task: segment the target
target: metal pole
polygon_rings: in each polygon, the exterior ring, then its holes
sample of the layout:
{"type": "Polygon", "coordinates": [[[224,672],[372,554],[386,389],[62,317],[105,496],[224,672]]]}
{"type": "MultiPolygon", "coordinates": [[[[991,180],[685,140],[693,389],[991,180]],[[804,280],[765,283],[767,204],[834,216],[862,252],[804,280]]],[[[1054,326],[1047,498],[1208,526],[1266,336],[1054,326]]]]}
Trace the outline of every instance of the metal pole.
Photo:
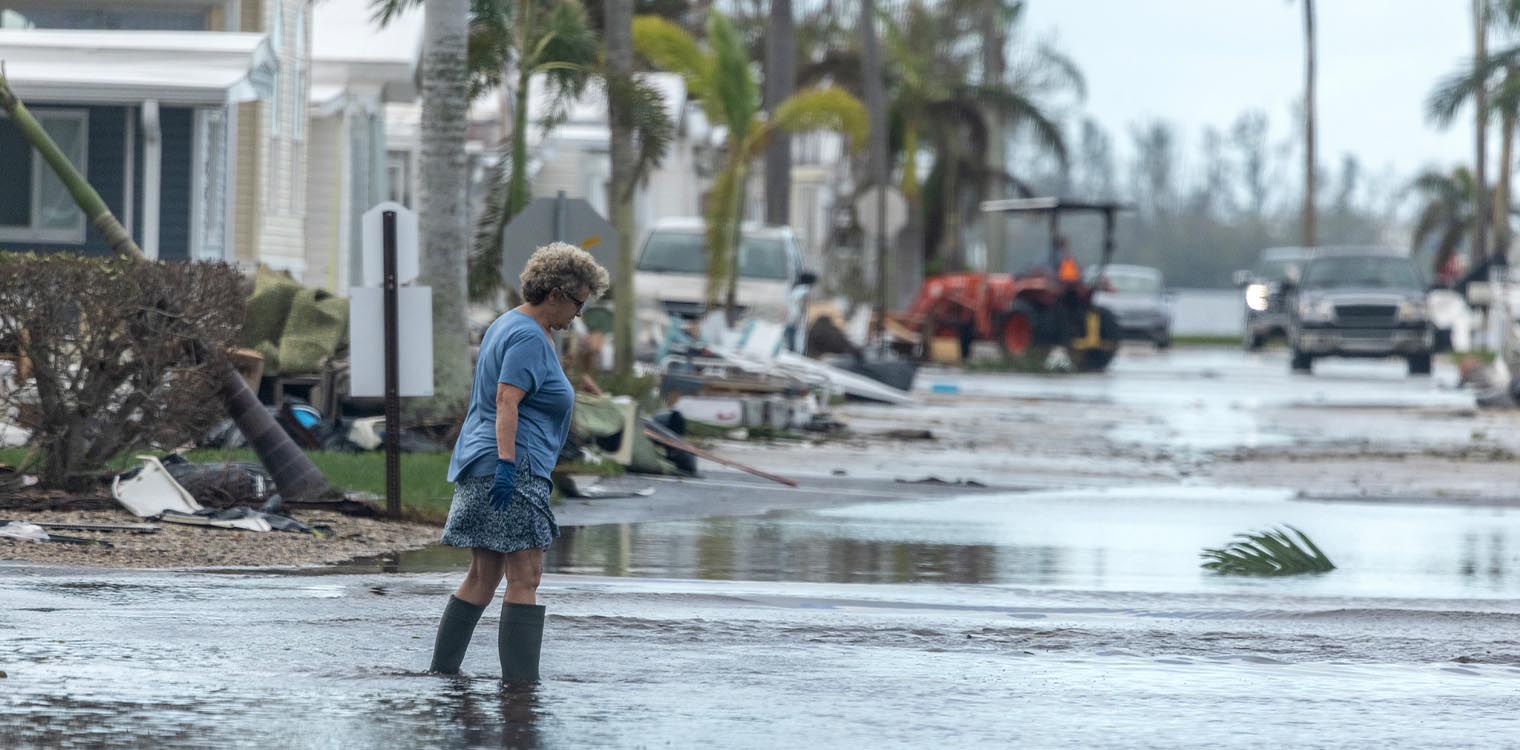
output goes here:
{"type": "Polygon", "coordinates": [[[399,455],[400,419],[399,408],[398,308],[396,211],[384,211],[382,215],[383,225],[383,284],[385,412],[385,439],[386,505],[387,515],[393,518],[400,516],[399,455]]]}

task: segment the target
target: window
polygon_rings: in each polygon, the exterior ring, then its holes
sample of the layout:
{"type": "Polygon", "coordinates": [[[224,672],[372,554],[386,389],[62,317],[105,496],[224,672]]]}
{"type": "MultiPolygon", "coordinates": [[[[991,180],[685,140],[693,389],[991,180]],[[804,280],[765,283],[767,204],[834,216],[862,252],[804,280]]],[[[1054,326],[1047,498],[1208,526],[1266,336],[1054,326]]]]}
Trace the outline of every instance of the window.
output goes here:
{"type": "MultiPolygon", "coordinates": [[[[276,138],[282,134],[282,119],[285,76],[282,65],[275,71],[271,97],[266,103],[266,124],[269,137],[276,138]]],[[[271,11],[267,28],[271,47],[277,60],[284,60],[283,37],[283,15],[282,10],[283,0],[271,0],[270,5],[271,11]]]]}
{"type": "Polygon", "coordinates": [[[409,152],[402,150],[392,150],[387,152],[387,177],[388,199],[408,208],[412,208],[410,191],[411,181],[409,152]]]}
{"type": "MultiPolygon", "coordinates": [[[[60,180],[9,119],[0,114],[0,176],[0,240],[77,244],[85,240],[85,218],[60,180]]],[[[83,110],[39,110],[32,113],[74,166],[86,177],[88,115],[83,110]]]]}

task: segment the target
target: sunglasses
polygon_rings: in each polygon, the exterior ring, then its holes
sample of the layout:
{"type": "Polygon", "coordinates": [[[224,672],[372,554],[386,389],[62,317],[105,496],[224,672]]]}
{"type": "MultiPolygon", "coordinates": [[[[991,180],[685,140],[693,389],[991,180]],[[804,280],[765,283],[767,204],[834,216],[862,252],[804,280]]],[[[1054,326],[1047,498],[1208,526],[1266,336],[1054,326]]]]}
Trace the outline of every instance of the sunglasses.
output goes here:
{"type": "Polygon", "coordinates": [[[575,303],[577,308],[578,313],[582,311],[587,300],[583,298],[577,298],[568,292],[562,289],[560,289],[561,294],[567,299],[575,303]]]}

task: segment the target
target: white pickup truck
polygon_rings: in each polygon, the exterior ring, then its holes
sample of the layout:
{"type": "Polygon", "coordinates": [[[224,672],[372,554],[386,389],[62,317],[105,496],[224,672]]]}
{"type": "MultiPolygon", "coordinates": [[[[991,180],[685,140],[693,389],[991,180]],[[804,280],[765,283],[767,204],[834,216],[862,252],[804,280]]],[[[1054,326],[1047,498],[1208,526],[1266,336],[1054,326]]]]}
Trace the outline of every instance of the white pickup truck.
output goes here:
{"type": "MultiPolygon", "coordinates": [[[[701,317],[705,306],[706,274],[708,256],[704,221],[699,218],[661,219],[646,235],[635,266],[636,299],[643,308],[658,307],[666,313],[688,318],[701,317]]],[[[742,224],[738,261],[739,280],[736,300],[742,316],[751,316],[788,323],[788,297],[798,283],[811,283],[816,277],[804,268],[800,246],[790,227],[742,224]]]]}

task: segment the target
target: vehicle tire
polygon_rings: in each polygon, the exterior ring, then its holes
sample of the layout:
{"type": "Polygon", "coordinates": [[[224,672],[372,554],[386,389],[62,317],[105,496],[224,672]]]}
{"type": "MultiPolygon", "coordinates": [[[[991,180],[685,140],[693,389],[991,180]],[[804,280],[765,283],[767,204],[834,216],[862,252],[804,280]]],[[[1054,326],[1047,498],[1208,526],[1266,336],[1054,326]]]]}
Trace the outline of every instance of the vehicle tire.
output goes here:
{"type": "Polygon", "coordinates": [[[1243,346],[1245,350],[1254,352],[1262,349],[1266,342],[1266,337],[1248,330],[1245,334],[1243,340],[1243,346]]]}
{"type": "Polygon", "coordinates": [[[1035,312],[1031,306],[1022,301],[1016,301],[1008,314],[1003,317],[997,328],[999,344],[1006,355],[1015,357],[1026,355],[1035,341],[1035,312]]]}
{"type": "Polygon", "coordinates": [[[1312,372],[1313,355],[1302,353],[1295,349],[1291,355],[1291,371],[1307,373],[1312,372]]]}
{"type": "Polygon", "coordinates": [[[1074,363],[1078,372],[1103,372],[1116,355],[1116,350],[1104,349],[1088,349],[1081,351],[1079,359],[1074,363]]]}
{"type": "Polygon", "coordinates": [[[1443,352],[1452,351],[1452,331],[1448,327],[1447,329],[1435,328],[1433,334],[1433,352],[1443,352]]]}
{"type": "Polygon", "coordinates": [[[1099,338],[1102,343],[1101,347],[1080,350],[1074,364],[1079,372],[1096,372],[1103,371],[1115,357],[1119,346],[1120,330],[1116,316],[1106,308],[1094,307],[1099,317],[1099,338]]]}
{"type": "Polygon", "coordinates": [[[1163,330],[1157,332],[1153,339],[1154,346],[1158,350],[1168,350],[1171,346],[1171,337],[1169,331],[1163,330]]]}
{"type": "Polygon", "coordinates": [[[1407,356],[1408,368],[1408,374],[1412,376],[1429,375],[1432,370],[1432,357],[1430,353],[1424,353],[1420,354],[1407,356]]]}

